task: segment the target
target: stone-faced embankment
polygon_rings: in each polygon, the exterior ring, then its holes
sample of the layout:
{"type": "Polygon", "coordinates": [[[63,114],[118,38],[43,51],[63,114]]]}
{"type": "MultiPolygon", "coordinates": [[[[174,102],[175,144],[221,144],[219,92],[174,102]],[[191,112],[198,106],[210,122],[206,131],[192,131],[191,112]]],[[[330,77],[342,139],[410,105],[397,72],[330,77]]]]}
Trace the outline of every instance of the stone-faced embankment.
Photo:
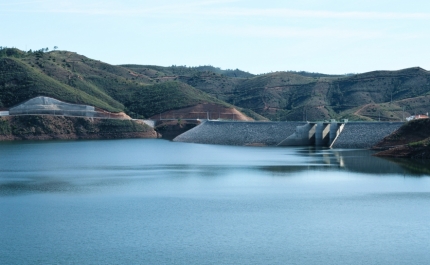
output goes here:
{"type": "Polygon", "coordinates": [[[334,148],[349,148],[368,149],[370,148],[399,128],[405,123],[401,122],[349,122],[344,125],[344,127],[342,131],[336,140],[331,147],[334,148]]]}
{"type": "Polygon", "coordinates": [[[252,145],[275,146],[283,140],[295,132],[297,126],[300,126],[306,124],[305,122],[238,122],[216,121],[207,121],[194,128],[176,137],[173,141],[182,142],[210,144],[233,145],[252,145]]]}

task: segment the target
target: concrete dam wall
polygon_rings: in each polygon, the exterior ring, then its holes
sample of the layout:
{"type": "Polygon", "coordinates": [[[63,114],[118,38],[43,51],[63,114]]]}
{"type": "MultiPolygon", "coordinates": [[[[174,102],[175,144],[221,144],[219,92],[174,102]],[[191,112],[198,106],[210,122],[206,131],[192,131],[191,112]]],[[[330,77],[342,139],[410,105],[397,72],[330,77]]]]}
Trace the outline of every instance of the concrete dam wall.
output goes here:
{"type": "Polygon", "coordinates": [[[275,146],[290,135],[294,133],[297,126],[301,126],[306,125],[306,122],[238,122],[216,121],[207,121],[194,128],[176,137],[173,141],[210,144],[233,145],[258,145],[275,146]]]}
{"type": "Polygon", "coordinates": [[[236,145],[254,145],[277,146],[322,146],[336,148],[351,148],[366,149],[371,147],[388,135],[398,129],[404,123],[400,122],[359,122],[339,123],[335,122],[331,123],[293,122],[235,122],[213,121],[206,121],[200,125],[176,137],[173,141],[209,144],[236,145]]]}
{"type": "Polygon", "coordinates": [[[350,122],[345,124],[343,129],[336,140],[331,146],[333,148],[356,148],[361,149],[370,148],[377,143],[390,134],[395,131],[399,128],[405,123],[402,122],[350,122]]]}

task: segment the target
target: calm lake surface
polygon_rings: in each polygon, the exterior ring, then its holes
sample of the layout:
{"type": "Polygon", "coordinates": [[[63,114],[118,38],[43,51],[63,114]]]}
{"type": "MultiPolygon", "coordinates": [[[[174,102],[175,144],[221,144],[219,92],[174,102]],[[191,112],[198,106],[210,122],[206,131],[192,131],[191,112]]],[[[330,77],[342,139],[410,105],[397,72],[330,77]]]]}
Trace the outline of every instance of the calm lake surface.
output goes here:
{"type": "Polygon", "coordinates": [[[0,143],[0,264],[430,264],[430,176],[420,171],[425,165],[394,162],[370,156],[371,152],[363,150],[319,150],[304,148],[239,147],[178,143],[161,140],[131,140],[34,142],[0,143]]]}

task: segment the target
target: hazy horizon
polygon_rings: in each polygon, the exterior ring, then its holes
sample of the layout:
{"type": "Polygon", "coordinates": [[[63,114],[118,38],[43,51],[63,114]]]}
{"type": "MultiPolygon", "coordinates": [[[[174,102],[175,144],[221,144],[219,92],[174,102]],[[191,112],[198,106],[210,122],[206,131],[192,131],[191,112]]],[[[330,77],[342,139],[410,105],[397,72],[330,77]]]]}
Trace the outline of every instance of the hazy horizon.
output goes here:
{"type": "Polygon", "coordinates": [[[217,0],[199,1],[194,0],[180,1],[167,0],[157,1],[86,1],[20,0],[13,2],[0,1],[0,20],[4,26],[0,46],[14,47],[24,50],[58,46],[60,50],[73,51],[91,58],[116,65],[125,64],[158,65],[162,66],[181,65],[191,66],[210,65],[224,69],[239,69],[255,74],[279,71],[303,71],[330,74],[360,73],[378,70],[396,70],[414,67],[430,69],[430,54],[426,51],[430,38],[427,28],[430,21],[430,4],[423,1],[376,1],[365,0],[358,3],[342,3],[332,0],[319,1],[307,0],[298,2],[270,1],[217,0]]]}

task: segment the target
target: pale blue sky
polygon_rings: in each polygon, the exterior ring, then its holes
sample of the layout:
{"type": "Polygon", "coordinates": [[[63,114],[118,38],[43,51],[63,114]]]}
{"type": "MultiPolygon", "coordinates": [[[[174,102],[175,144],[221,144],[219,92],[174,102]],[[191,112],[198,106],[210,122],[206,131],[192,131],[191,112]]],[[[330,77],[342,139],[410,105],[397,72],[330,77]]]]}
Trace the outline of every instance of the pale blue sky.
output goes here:
{"type": "Polygon", "coordinates": [[[300,70],[333,74],[358,73],[376,70],[394,70],[417,66],[430,70],[430,1],[381,0],[339,1],[321,0],[281,1],[265,0],[252,1],[230,0],[166,0],[150,1],[124,0],[120,1],[64,0],[0,0],[0,46],[16,47],[24,50],[58,46],[60,50],[74,51],[92,58],[113,64],[149,64],[167,66],[175,64],[188,66],[211,65],[223,68],[237,68],[257,74],[273,71],[300,70]]]}

